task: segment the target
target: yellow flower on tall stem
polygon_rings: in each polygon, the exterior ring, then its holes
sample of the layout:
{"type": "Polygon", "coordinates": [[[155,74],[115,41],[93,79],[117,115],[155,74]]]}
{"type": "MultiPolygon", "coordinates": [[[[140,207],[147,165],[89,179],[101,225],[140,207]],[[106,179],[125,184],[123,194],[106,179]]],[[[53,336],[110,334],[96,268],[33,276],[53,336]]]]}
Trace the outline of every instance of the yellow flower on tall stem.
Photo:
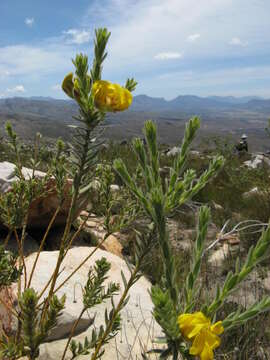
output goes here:
{"type": "Polygon", "coordinates": [[[192,345],[189,351],[190,355],[199,356],[201,360],[214,360],[214,355],[213,350],[219,346],[221,341],[218,335],[222,334],[224,331],[221,320],[211,325],[210,319],[205,316],[202,312],[196,312],[192,314],[183,314],[178,317],[178,322],[182,335],[188,340],[192,341],[192,345]]]}
{"type": "Polygon", "coordinates": [[[129,90],[126,89],[117,84],[113,84],[108,81],[101,80],[94,82],[92,89],[95,105],[99,110],[113,112],[126,110],[130,106],[132,102],[132,95],[129,90]]]}

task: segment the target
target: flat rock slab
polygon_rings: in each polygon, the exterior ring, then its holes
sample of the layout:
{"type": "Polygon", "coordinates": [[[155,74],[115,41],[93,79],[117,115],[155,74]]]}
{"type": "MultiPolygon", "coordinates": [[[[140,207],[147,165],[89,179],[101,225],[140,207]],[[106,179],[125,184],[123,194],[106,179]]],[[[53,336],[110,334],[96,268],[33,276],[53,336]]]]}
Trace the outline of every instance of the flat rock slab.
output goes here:
{"type": "MultiPolygon", "coordinates": [[[[106,352],[103,358],[104,360],[115,359],[129,359],[141,358],[141,351],[148,350],[153,347],[152,341],[154,337],[161,335],[161,330],[152,318],[152,302],[148,292],[151,287],[150,281],[143,277],[130,289],[130,299],[127,305],[122,312],[122,330],[112,342],[106,346],[106,352]]],[[[66,343],[66,339],[75,321],[79,315],[83,307],[82,298],[82,289],[87,281],[89,269],[95,264],[95,261],[104,257],[111,263],[111,268],[106,283],[114,281],[120,284],[122,294],[123,288],[121,270],[129,280],[129,271],[125,261],[114,255],[105,251],[98,249],[93,255],[78,271],[56,294],[60,297],[66,293],[66,305],[57,327],[51,333],[50,338],[53,342],[42,345],[39,359],[47,360],[54,359],[60,359],[66,343]]],[[[38,261],[35,274],[32,282],[32,286],[36,291],[40,292],[50,278],[56,263],[59,251],[42,252],[38,261]]],[[[93,327],[91,324],[92,319],[95,315],[95,327],[104,324],[104,313],[105,309],[111,310],[111,303],[108,301],[86,312],[79,324],[78,329],[79,336],[75,338],[83,342],[86,335],[90,338],[93,327]]],[[[57,285],[63,282],[72,272],[95,248],[93,247],[78,247],[70,250],[61,267],[61,273],[57,281],[57,285]]],[[[27,272],[29,273],[35,259],[35,254],[31,254],[26,260],[26,264],[27,272]]],[[[78,359],[89,359],[89,355],[80,357],[78,359]]],[[[115,304],[117,304],[120,294],[115,297],[115,304]]],[[[67,355],[66,359],[71,358],[67,355]]]]}

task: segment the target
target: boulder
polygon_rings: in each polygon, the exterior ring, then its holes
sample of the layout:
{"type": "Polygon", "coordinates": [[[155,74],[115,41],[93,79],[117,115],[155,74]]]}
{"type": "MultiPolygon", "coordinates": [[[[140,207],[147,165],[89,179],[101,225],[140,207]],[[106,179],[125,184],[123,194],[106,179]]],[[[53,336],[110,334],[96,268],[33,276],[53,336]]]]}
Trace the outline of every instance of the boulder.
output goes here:
{"type": "MultiPolygon", "coordinates": [[[[104,217],[98,217],[94,214],[89,215],[86,211],[83,211],[77,219],[75,224],[78,228],[85,218],[86,216],[90,218],[87,220],[80,236],[85,241],[92,245],[98,245],[105,238],[106,232],[104,229],[104,217]]],[[[100,248],[118,256],[122,258],[123,247],[120,241],[121,235],[118,231],[117,233],[111,234],[102,244],[100,248]]]]}
{"type": "Polygon", "coordinates": [[[226,270],[226,267],[232,258],[235,258],[238,254],[240,250],[240,239],[238,234],[234,234],[230,234],[225,237],[224,237],[216,244],[209,257],[208,258],[208,262],[212,267],[216,268],[216,271],[219,272],[223,273],[224,270],[226,270]]]}
{"type": "MultiPolygon", "coordinates": [[[[15,165],[12,163],[5,161],[4,162],[0,162],[0,192],[4,192],[9,191],[11,186],[13,182],[17,180],[17,178],[14,173],[15,169],[15,165]]],[[[32,175],[32,170],[25,167],[22,167],[22,172],[26,179],[29,179],[32,175]]],[[[45,173],[40,171],[36,171],[35,173],[37,177],[41,178],[45,176],[46,175],[45,173]]]]}
{"type": "Polygon", "coordinates": [[[175,147],[177,146],[174,147],[167,152],[166,154],[168,157],[175,156],[180,153],[181,149],[180,147],[175,147]]]}
{"type": "Polygon", "coordinates": [[[257,169],[261,168],[265,166],[269,168],[270,168],[270,161],[269,157],[263,154],[254,154],[250,160],[244,162],[244,165],[251,169],[257,169]]]}
{"type": "MultiPolygon", "coordinates": [[[[46,228],[54,214],[59,204],[56,190],[55,189],[55,181],[52,177],[46,185],[46,189],[44,189],[44,196],[41,196],[33,201],[30,207],[28,222],[28,228],[46,228]]],[[[14,175],[15,165],[9,162],[0,162],[0,192],[5,192],[10,191],[12,182],[16,181],[18,179],[14,175]]],[[[70,204],[70,192],[72,184],[72,180],[68,180],[65,186],[64,193],[65,191],[65,200],[61,209],[55,221],[53,226],[59,226],[65,224],[70,204]]],[[[22,172],[26,179],[29,179],[32,175],[32,170],[27,168],[23,167],[22,172]]],[[[41,178],[45,176],[46,174],[40,171],[35,171],[36,177],[41,178]]],[[[86,205],[85,202],[78,211],[76,217],[85,205],[86,205]]]]}
{"type": "MultiPolygon", "coordinates": [[[[122,329],[114,340],[107,345],[103,360],[117,359],[120,353],[123,359],[128,359],[131,351],[133,358],[140,358],[142,350],[151,350],[153,337],[161,336],[161,330],[152,318],[152,304],[149,293],[151,285],[146,278],[141,277],[139,281],[130,289],[130,298],[128,303],[122,312],[122,329]]],[[[125,261],[114,255],[98,249],[92,256],[77,272],[56,294],[60,297],[66,293],[66,303],[63,312],[57,325],[50,335],[50,343],[42,344],[39,359],[60,359],[66,344],[66,339],[75,321],[78,317],[83,307],[82,298],[82,289],[87,281],[89,269],[95,264],[95,261],[104,257],[112,264],[106,284],[113,281],[120,284],[121,289],[119,295],[115,296],[115,303],[116,305],[124,289],[122,279],[121,270],[127,279],[129,279],[130,274],[125,261]]],[[[41,252],[37,265],[37,270],[33,278],[32,286],[36,291],[40,292],[50,278],[56,263],[59,252],[54,250],[53,252],[41,252]]],[[[79,322],[76,339],[83,342],[86,335],[90,338],[93,327],[92,322],[93,317],[95,317],[95,326],[99,326],[104,323],[104,313],[105,309],[111,310],[111,303],[108,301],[88,311],[79,322]]],[[[91,247],[87,248],[81,247],[70,249],[61,267],[57,285],[67,278],[72,272],[95,248],[91,247]]],[[[26,258],[26,263],[27,273],[29,273],[35,259],[35,254],[26,258]]],[[[78,359],[89,359],[89,356],[85,356],[78,359]]],[[[16,293],[16,285],[13,292],[16,293]]],[[[40,301],[44,299],[43,295],[40,301]]]]}
{"type": "Polygon", "coordinates": [[[244,200],[248,200],[253,199],[254,196],[258,196],[262,195],[262,192],[257,188],[259,187],[255,187],[253,188],[249,191],[244,193],[243,194],[242,196],[244,200]]]}

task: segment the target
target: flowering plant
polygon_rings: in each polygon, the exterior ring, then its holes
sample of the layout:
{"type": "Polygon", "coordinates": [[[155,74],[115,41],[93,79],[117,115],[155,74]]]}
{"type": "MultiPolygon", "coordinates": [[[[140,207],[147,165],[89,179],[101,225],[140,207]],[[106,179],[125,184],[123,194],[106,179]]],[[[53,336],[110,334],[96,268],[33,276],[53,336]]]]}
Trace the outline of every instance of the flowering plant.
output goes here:
{"type": "Polygon", "coordinates": [[[209,167],[198,179],[194,170],[185,168],[189,147],[200,125],[200,120],[194,116],[187,125],[180,152],[176,157],[169,173],[169,177],[164,183],[161,178],[160,171],[160,156],[157,144],[157,133],[156,126],[151,120],[145,123],[144,131],[146,142],[146,147],[141,139],[134,139],[133,148],[138,160],[138,167],[143,177],[143,184],[136,182],[135,178],[130,175],[125,165],[121,159],[115,160],[114,167],[124,182],[141,204],[146,214],[153,224],[162,256],[164,271],[164,280],[152,287],[151,295],[154,306],[153,315],[163,330],[166,349],[152,350],[160,354],[160,359],[166,359],[171,357],[175,360],[179,358],[190,359],[190,355],[199,356],[201,360],[212,360],[214,356],[213,350],[219,346],[221,341],[220,335],[234,327],[244,324],[250,319],[270,309],[270,297],[268,296],[257,302],[242,312],[238,310],[229,314],[225,319],[219,319],[215,322],[218,310],[222,307],[228,297],[258,264],[267,257],[270,247],[270,226],[264,231],[256,245],[250,248],[245,263],[240,268],[240,260],[236,261],[234,272],[229,272],[222,287],[217,286],[215,298],[210,302],[209,298],[203,305],[199,301],[199,285],[201,264],[205,253],[205,242],[207,230],[210,219],[210,211],[208,207],[204,206],[200,208],[197,230],[197,235],[194,247],[191,265],[184,284],[179,284],[177,280],[175,260],[169,239],[167,217],[174,213],[179,207],[188,201],[204,187],[218,172],[224,164],[224,159],[220,156],[215,157],[210,163],[209,167]]]}

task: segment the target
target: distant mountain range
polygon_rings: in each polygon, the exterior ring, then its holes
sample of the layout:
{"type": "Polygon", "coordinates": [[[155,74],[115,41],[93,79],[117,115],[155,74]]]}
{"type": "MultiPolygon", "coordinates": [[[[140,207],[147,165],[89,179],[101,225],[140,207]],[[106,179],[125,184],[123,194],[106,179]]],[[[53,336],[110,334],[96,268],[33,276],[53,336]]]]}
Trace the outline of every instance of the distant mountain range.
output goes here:
{"type": "MultiPolygon", "coordinates": [[[[181,95],[172,100],[150,97],[146,95],[134,96],[132,105],[128,111],[114,114],[108,114],[106,123],[107,127],[106,136],[118,140],[140,135],[144,120],[151,118],[158,123],[161,141],[168,143],[176,143],[184,130],[186,120],[192,115],[199,115],[203,120],[201,132],[206,137],[214,135],[231,136],[237,139],[243,131],[249,134],[258,148],[262,149],[268,147],[269,140],[264,132],[270,113],[270,100],[257,97],[236,97],[230,96],[222,97],[218,96],[202,97],[191,95],[181,95]]],[[[76,123],[72,117],[78,113],[76,102],[69,100],[59,100],[47,97],[34,97],[30,98],[16,97],[12,98],[0,99],[0,132],[3,132],[4,124],[7,120],[11,120],[16,130],[21,137],[32,139],[35,133],[39,131],[49,139],[54,139],[59,136],[69,139],[70,131],[67,125],[76,123]]]]}
{"type": "MultiPolygon", "coordinates": [[[[265,99],[254,96],[245,97],[221,96],[217,96],[201,97],[193,95],[181,95],[172,100],[166,100],[163,98],[156,98],[145,95],[138,95],[134,97],[132,105],[129,111],[158,112],[188,112],[196,113],[201,111],[205,112],[222,111],[229,111],[246,110],[264,112],[270,112],[270,99],[265,99]]],[[[64,108],[74,109],[76,112],[76,107],[75,103],[69,100],[60,100],[48,97],[39,97],[37,96],[28,98],[18,97],[4,99],[0,99],[0,112],[5,111],[28,111],[32,113],[42,114],[50,117],[56,115],[55,112],[64,108]]]]}
{"type": "Polygon", "coordinates": [[[222,97],[216,96],[206,97],[202,97],[191,95],[181,95],[172,100],[168,101],[163,98],[153,98],[146,95],[139,95],[134,97],[134,100],[130,110],[139,111],[169,111],[174,112],[176,111],[191,112],[195,113],[199,111],[206,111],[229,110],[236,110],[238,109],[243,110],[270,111],[270,99],[264,99],[257,97],[236,97],[230,96],[222,97]]]}

